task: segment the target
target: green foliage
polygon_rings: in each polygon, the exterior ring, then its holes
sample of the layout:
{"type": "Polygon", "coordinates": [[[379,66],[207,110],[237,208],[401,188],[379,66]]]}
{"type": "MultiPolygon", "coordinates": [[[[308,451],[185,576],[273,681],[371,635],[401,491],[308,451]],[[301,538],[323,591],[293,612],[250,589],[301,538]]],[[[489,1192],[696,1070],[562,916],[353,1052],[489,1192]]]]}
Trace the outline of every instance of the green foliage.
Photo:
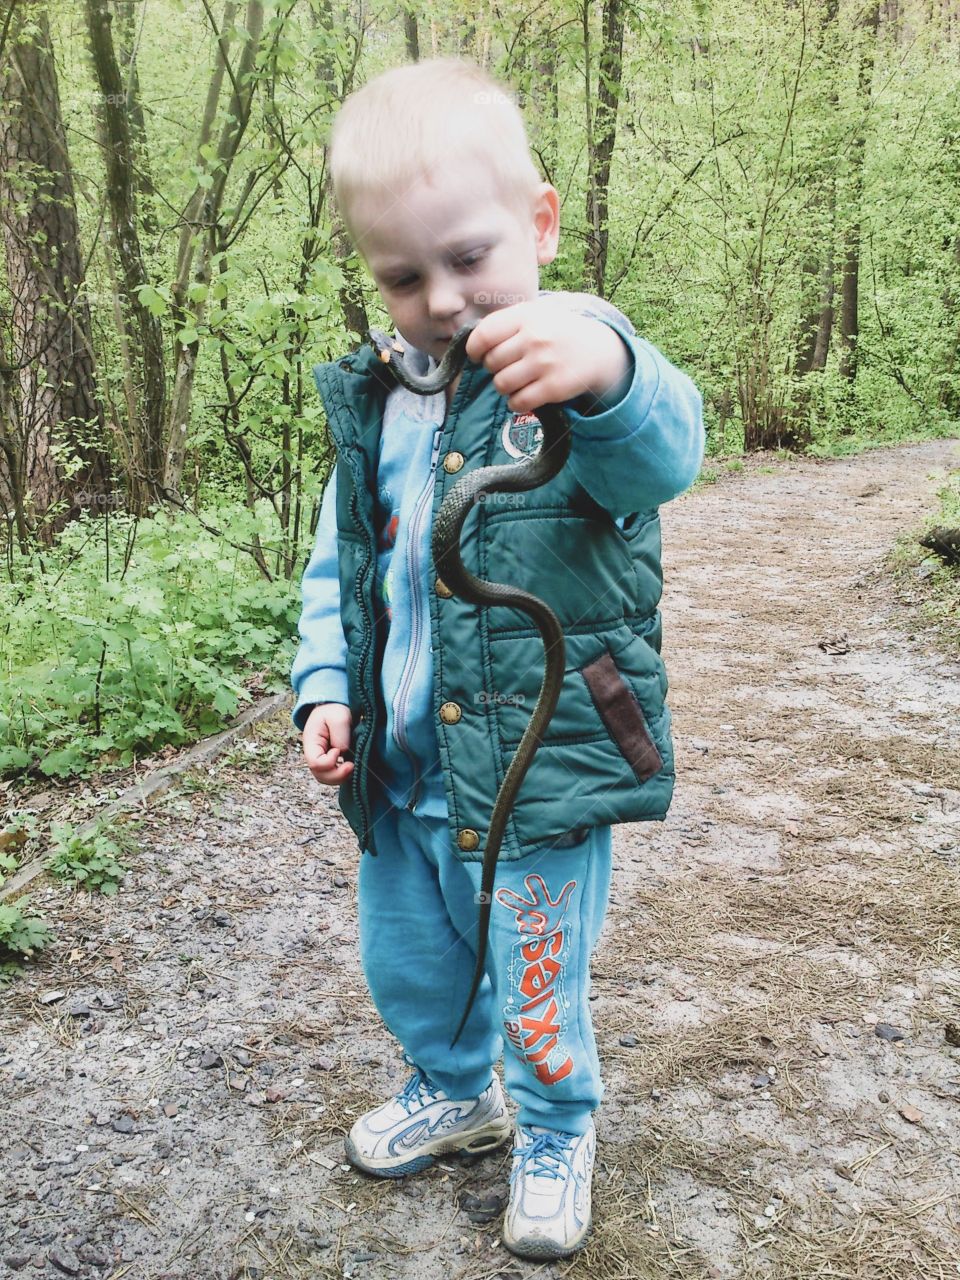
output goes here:
{"type": "Polygon", "coordinates": [[[25,896],[13,904],[0,903],[0,974],[5,974],[9,978],[15,970],[15,964],[11,965],[10,956],[29,958],[38,950],[43,948],[52,940],[53,934],[41,917],[28,914],[27,909],[30,900],[25,896]]]}
{"type": "Polygon", "coordinates": [[[891,558],[891,564],[905,598],[916,608],[940,645],[954,655],[960,655],[960,566],[947,564],[935,554],[920,545],[919,540],[933,527],[960,528],[960,471],[954,471],[938,493],[940,508],[926,523],[923,529],[909,531],[899,540],[891,558]]]}
{"type": "MultiPolygon", "coordinates": [[[[28,958],[48,944],[53,935],[41,917],[28,913],[29,898],[24,896],[14,903],[0,903],[0,988],[10,982],[19,971],[19,960],[28,958]]],[[[14,822],[3,831],[3,850],[0,854],[0,887],[18,868],[18,859],[8,850],[22,843],[17,838],[26,830],[23,822],[14,822]]]]}
{"type": "Polygon", "coordinates": [[[947,483],[938,493],[941,506],[938,518],[933,523],[947,526],[952,528],[960,526],[960,470],[952,474],[947,483]]]}
{"type": "Polygon", "coordinates": [[[106,834],[99,825],[89,834],[81,834],[69,823],[53,824],[51,833],[53,854],[48,864],[48,871],[59,879],[72,881],[78,886],[90,891],[97,890],[108,896],[115,894],[123,877],[130,868],[120,860],[122,851],[120,845],[106,834]]]}
{"type": "MultiPolygon", "coordinates": [[[[182,517],[161,513],[138,523],[125,516],[75,521],[53,552],[14,560],[12,580],[0,585],[0,606],[7,621],[0,632],[0,770],[13,774],[29,769],[55,778],[88,773],[98,765],[127,764],[138,755],[218,730],[250,697],[244,682],[273,689],[284,686],[293,652],[299,605],[297,588],[285,579],[265,582],[248,555],[182,517]]],[[[269,521],[241,509],[224,507],[212,513],[222,530],[240,540],[262,535],[269,521]]]]}
{"type": "MultiPolygon", "coordinates": [[[[80,520],[49,550],[10,532],[0,605],[0,774],[83,775],[216,730],[257,690],[286,684],[298,610],[296,587],[333,451],[309,369],[356,343],[346,326],[346,289],[372,322],[384,321],[376,291],[341,238],[328,187],[330,125],[346,92],[407,57],[405,30],[389,5],[333,10],[321,0],[264,0],[263,31],[247,74],[238,72],[252,35],[234,22],[221,33],[230,62],[203,138],[198,130],[216,76],[212,5],[143,5],[133,42],[117,14],[116,42],[136,51],[127,89],[146,122],[136,161],[145,278],[133,291],[166,338],[166,400],[186,367],[172,364],[184,345],[191,352],[192,394],[165,431],[186,430],[185,466],[172,483],[215,533],[189,515],[80,520]],[[253,89],[248,117],[236,116],[245,89],[253,89]],[[176,48],[176,94],[171,94],[171,48],[176,48]]],[[[719,459],[761,446],[840,456],[873,445],[956,431],[960,410],[960,83],[956,33],[946,9],[882,7],[877,34],[865,28],[863,6],[765,6],[745,0],[624,8],[623,66],[607,87],[619,91],[610,174],[605,292],[703,391],[710,453],[719,459]],[[857,249],[859,326],[854,377],[841,368],[841,278],[850,247],[857,249]],[[829,288],[833,331],[824,367],[805,373],[798,353],[829,288]]],[[[558,2],[533,13],[511,1],[478,11],[440,0],[430,10],[429,44],[440,55],[461,53],[468,24],[490,70],[516,86],[543,171],[563,197],[563,232],[557,259],[540,273],[544,288],[592,289],[584,248],[595,237],[586,194],[599,157],[588,155],[587,119],[597,142],[604,7],[558,2]]],[[[115,237],[106,234],[101,203],[83,199],[77,207],[97,375],[118,485],[136,494],[146,393],[131,351],[140,340],[117,294],[115,237]]],[[[65,0],[49,8],[71,161],[80,190],[102,189],[105,167],[81,0],[65,0]]],[[[1,321],[0,348],[19,360],[9,320],[1,321]]],[[[709,484],[736,465],[718,460],[699,480],[709,484]]],[[[28,175],[17,187],[25,211],[33,188],[28,175]]],[[[426,51],[427,17],[412,13],[426,51]]]]}

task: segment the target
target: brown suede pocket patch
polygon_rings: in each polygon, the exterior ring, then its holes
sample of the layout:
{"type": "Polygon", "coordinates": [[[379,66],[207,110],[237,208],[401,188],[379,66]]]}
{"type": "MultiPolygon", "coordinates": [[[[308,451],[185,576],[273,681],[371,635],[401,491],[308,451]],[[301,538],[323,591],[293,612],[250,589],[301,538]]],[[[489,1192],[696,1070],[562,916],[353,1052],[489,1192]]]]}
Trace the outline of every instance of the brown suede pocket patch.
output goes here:
{"type": "Polygon", "coordinates": [[[650,734],[636,697],[621,675],[611,655],[607,653],[580,670],[595,704],[606,727],[640,782],[644,782],[660,771],[663,766],[663,760],[650,734]]]}

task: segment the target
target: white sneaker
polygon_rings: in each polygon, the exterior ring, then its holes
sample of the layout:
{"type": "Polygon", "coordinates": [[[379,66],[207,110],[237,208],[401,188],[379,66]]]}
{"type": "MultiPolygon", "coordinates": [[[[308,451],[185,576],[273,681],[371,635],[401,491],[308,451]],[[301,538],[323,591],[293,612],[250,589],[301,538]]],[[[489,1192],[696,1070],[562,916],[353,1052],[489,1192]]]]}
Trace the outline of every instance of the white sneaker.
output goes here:
{"type": "Polygon", "coordinates": [[[496,1075],[478,1099],[451,1100],[418,1067],[402,1091],[393,1098],[358,1118],[345,1142],[346,1155],[351,1164],[369,1174],[384,1178],[397,1178],[430,1167],[436,1156],[458,1152],[477,1154],[495,1149],[509,1139],[511,1127],[499,1081],[496,1075]]]}
{"type": "Polygon", "coordinates": [[[537,1261],[569,1256],[578,1251],[585,1241],[591,1225],[591,1182],[595,1151],[595,1131],[592,1123],[587,1133],[578,1135],[532,1126],[518,1126],[512,1164],[510,1201],[505,1216],[502,1236],[505,1247],[518,1256],[537,1261]]]}

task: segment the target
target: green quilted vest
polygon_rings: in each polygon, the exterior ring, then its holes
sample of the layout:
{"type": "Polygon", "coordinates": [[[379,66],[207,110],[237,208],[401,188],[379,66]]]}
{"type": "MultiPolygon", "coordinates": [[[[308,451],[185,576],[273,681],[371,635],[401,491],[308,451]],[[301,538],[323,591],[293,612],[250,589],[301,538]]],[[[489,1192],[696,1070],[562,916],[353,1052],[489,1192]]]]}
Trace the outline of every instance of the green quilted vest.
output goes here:
{"type": "MultiPolygon", "coordinates": [[[[547,601],[565,631],[567,668],[558,708],[519,793],[503,842],[501,858],[514,859],[574,828],[664,818],[673,793],[674,769],[657,607],[662,585],[658,512],[635,513],[623,533],[566,468],[547,485],[525,494],[489,498],[468,516],[462,539],[463,564],[480,577],[523,587],[547,601]]],[[[544,667],[541,635],[526,615],[507,608],[481,608],[449,597],[431,579],[430,604],[437,726],[453,846],[464,860],[481,860],[494,798],[536,701],[544,667]]],[[[370,754],[384,709],[380,689],[375,603],[374,479],[385,398],[393,377],[368,346],[342,359],[317,366],[314,373],[337,449],[337,511],[342,620],[348,652],[348,694],[355,728],[353,775],[340,791],[341,806],[363,849],[376,853],[370,754]]],[[[443,429],[433,506],[434,518],[446,494],[469,469],[513,461],[525,434],[484,368],[467,362],[443,429]]]]}

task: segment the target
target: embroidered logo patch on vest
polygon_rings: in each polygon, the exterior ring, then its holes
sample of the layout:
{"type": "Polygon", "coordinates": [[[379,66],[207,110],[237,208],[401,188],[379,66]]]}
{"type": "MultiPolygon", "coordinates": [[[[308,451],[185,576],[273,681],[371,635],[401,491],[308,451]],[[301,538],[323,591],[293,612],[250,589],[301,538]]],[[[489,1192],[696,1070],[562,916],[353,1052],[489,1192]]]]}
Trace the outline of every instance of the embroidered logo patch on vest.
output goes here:
{"type": "Polygon", "coordinates": [[[539,419],[532,413],[516,413],[507,417],[502,428],[501,441],[503,449],[512,457],[517,459],[536,456],[542,446],[543,432],[539,419]]]}

